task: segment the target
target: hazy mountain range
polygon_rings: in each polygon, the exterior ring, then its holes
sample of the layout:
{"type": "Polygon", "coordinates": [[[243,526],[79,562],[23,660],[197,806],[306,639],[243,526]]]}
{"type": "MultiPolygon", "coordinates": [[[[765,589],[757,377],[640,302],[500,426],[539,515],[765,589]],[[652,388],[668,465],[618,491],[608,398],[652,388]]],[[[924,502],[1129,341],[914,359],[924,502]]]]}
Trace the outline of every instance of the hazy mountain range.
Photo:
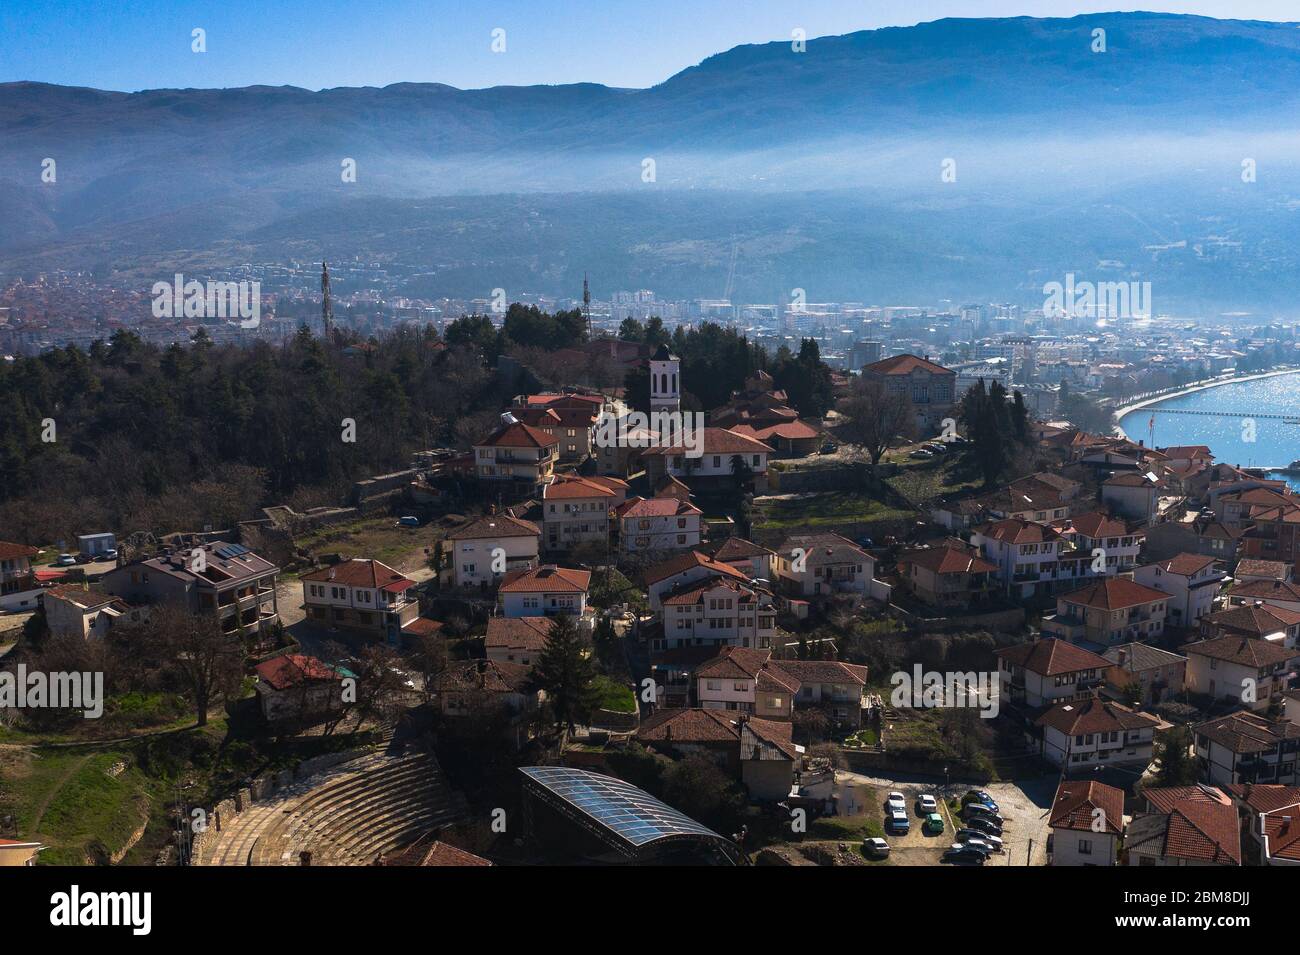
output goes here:
{"type": "Polygon", "coordinates": [[[588,84],[460,90],[434,83],[310,91],[289,87],[123,93],[28,83],[0,84],[0,278],[55,267],[91,268],[145,282],[174,271],[289,258],[380,261],[413,271],[412,294],[487,295],[490,289],[575,294],[587,270],[598,293],[647,286],[666,296],[719,296],[731,285],[736,300],[772,300],[804,287],[810,300],[931,303],[940,298],[1040,302],[1042,284],[1072,271],[1085,278],[1151,280],[1157,312],[1296,314],[1300,201],[1300,26],[1138,13],[1040,19],[953,20],[810,40],[801,54],[787,41],[733,48],[643,91],[588,84]],[[57,183],[40,182],[45,157],[57,162],[57,183]],[[342,160],[356,160],[357,182],[341,181],[342,160]],[[955,160],[956,182],[940,180],[945,159],[955,160]],[[1257,182],[1241,180],[1246,159],[1254,160],[1257,182]],[[1095,29],[1105,30],[1105,53],[1093,52],[1095,29]],[[642,181],[647,158],[654,162],[654,182],[642,181]]]}

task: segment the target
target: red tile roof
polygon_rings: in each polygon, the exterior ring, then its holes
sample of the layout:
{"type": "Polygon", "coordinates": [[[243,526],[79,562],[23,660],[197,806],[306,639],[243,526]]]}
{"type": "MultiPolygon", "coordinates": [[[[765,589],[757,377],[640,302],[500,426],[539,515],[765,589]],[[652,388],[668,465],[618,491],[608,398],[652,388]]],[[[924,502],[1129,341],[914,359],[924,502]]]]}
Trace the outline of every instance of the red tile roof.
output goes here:
{"type": "Polygon", "coordinates": [[[1300,654],[1300,650],[1290,650],[1277,643],[1255,638],[1235,636],[1225,636],[1185,645],[1180,649],[1187,655],[1196,655],[1255,668],[1284,664],[1300,654]]]}
{"type": "Polygon", "coordinates": [[[254,668],[260,680],[266,683],[276,690],[284,690],[306,681],[330,681],[339,679],[333,668],[314,657],[302,654],[286,654],[261,663],[254,668]]]}
{"type": "Polygon", "coordinates": [[[637,497],[627,501],[616,509],[617,514],[621,519],[656,517],[667,517],[694,514],[702,514],[701,510],[689,502],[670,497],[663,498],[647,499],[637,497]]]}
{"type": "Polygon", "coordinates": [[[1070,522],[1073,529],[1089,538],[1116,537],[1131,536],[1135,533],[1126,522],[1099,511],[1094,511],[1072,517],[1070,522]]]}
{"type": "Polygon", "coordinates": [[[577,476],[563,475],[558,477],[543,490],[543,500],[557,500],[591,498],[612,498],[616,496],[615,491],[609,487],[592,479],[577,476]]]}
{"type": "Polygon", "coordinates": [[[1009,518],[976,527],[976,531],[987,538],[1013,544],[1038,543],[1057,540],[1062,536],[1052,528],[1042,524],[1017,518],[1009,518]]]}
{"type": "Polygon", "coordinates": [[[1146,789],[1143,794],[1155,811],[1164,817],[1162,825],[1139,827],[1138,839],[1130,842],[1129,848],[1154,843],[1162,856],[1190,861],[1240,865],[1242,861],[1240,831],[1237,811],[1228,797],[1217,788],[1205,786],[1146,789]]]}
{"type": "Polygon", "coordinates": [[[397,589],[406,589],[399,586],[404,583],[407,587],[415,583],[411,579],[383,563],[372,559],[356,558],[325,567],[300,576],[300,580],[316,582],[327,582],[351,587],[392,589],[397,585],[397,589]]]}
{"type": "Polygon", "coordinates": [[[538,652],[544,649],[551,628],[552,618],[542,617],[509,618],[501,617],[493,617],[488,620],[485,642],[487,648],[517,649],[538,652]]]}
{"type": "Polygon", "coordinates": [[[559,439],[535,427],[516,422],[504,425],[485,438],[475,443],[475,447],[515,447],[542,448],[560,444],[559,439]]]}
{"type": "Polygon", "coordinates": [[[1123,791],[1115,787],[1091,780],[1066,780],[1059,785],[1053,803],[1049,820],[1049,827],[1083,831],[1100,831],[1094,828],[1094,820],[1102,822],[1105,832],[1122,836],[1124,795],[1123,791]],[[1103,811],[1100,817],[1094,816],[1097,809],[1103,811]]]}
{"type": "MultiPolygon", "coordinates": [[[[748,436],[724,429],[705,427],[703,431],[702,454],[746,454],[771,453],[773,449],[760,441],[748,436]]],[[[642,457],[660,455],[683,455],[696,449],[689,449],[684,444],[670,447],[646,449],[642,457]]]]}
{"type": "Polygon", "coordinates": [[[0,541],[0,559],[7,560],[24,558],[31,558],[36,556],[40,553],[37,548],[15,543],[0,541]]]}
{"type": "Polygon", "coordinates": [[[1176,556],[1165,560],[1156,562],[1155,566],[1158,566],[1167,573],[1189,577],[1199,572],[1208,566],[1215,563],[1215,558],[1207,556],[1188,553],[1181,553],[1176,556]]]}
{"type": "Polygon", "coordinates": [[[1154,729],[1160,722],[1157,718],[1134,711],[1117,703],[1105,701],[1097,697],[1060,703],[1054,706],[1037,719],[1036,725],[1052,727],[1062,733],[1070,736],[1150,728],[1154,729]]]}
{"type": "Polygon", "coordinates": [[[1094,581],[1079,589],[1063,595],[1060,599],[1066,603],[1104,610],[1120,610],[1156,601],[1165,601],[1169,599],[1167,594],[1123,577],[1105,577],[1094,581]]]}
{"type": "Polygon", "coordinates": [[[541,532],[535,523],[503,514],[480,517],[448,534],[448,539],[457,540],[502,538],[507,537],[537,537],[541,532]]]}
{"type": "Polygon", "coordinates": [[[499,593],[520,593],[524,592],[553,593],[585,593],[589,587],[591,575],[590,571],[559,567],[555,565],[544,565],[538,568],[515,571],[504,576],[499,588],[499,593]]]}
{"type": "Polygon", "coordinates": [[[913,564],[927,569],[936,574],[963,574],[996,572],[998,568],[993,564],[972,553],[950,544],[908,553],[899,558],[899,563],[913,564]]]}
{"type": "Polygon", "coordinates": [[[906,375],[917,369],[928,371],[933,374],[948,375],[956,376],[955,372],[927,359],[911,354],[904,354],[883,359],[865,366],[862,370],[862,374],[899,375],[906,375]]]}
{"type": "Polygon", "coordinates": [[[1052,637],[1028,643],[1020,644],[996,651],[995,655],[1030,672],[1045,676],[1049,676],[1094,669],[1106,670],[1110,665],[1109,661],[1096,654],[1067,642],[1052,637]]]}
{"type": "Polygon", "coordinates": [[[749,578],[729,564],[714,559],[698,551],[691,551],[674,557],[653,566],[645,572],[644,578],[647,585],[651,585],[697,567],[705,568],[716,574],[730,577],[747,582],[749,578]]]}

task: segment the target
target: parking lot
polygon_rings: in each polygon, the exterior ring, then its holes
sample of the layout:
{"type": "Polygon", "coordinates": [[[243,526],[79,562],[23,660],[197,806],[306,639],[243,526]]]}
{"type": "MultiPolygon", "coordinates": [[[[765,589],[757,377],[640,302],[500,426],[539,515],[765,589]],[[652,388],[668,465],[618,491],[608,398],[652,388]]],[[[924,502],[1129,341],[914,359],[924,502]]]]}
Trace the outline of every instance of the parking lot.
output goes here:
{"type": "Polygon", "coordinates": [[[938,865],[943,852],[953,844],[955,831],[962,826],[947,804],[950,799],[958,800],[973,787],[985,789],[998,804],[1005,823],[1002,837],[1005,851],[990,858],[987,865],[1046,865],[1047,822],[1057,780],[1051,776],[1022,781],[991,783],[980,788],[962,782],[945,785],[916,777],[889,778],[844,772],[836,772],[841,814],[850,816],[871,812],[884,826],[885,801],[889,792],[896,791],[905,797],[911,827],[906,836],[885,830],[884,837],[891,847],[890,862],[895,865],[938,865]],[[922,832],[923,817],[916,810],[916,798],[922,794],[934,795],[940,802],[940,811],[945,820],[945,831],[938,836],[922,832]],[[867,803],[868,794],[879,796],[867,803]]]}

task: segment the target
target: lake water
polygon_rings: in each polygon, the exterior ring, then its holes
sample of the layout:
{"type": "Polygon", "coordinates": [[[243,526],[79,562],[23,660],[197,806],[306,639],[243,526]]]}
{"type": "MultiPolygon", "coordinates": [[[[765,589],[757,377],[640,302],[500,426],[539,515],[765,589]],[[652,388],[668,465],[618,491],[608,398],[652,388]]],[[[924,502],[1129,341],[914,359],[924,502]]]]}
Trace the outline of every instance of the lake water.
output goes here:
{"type": "MultiPolygon", "coordinates": [[[[1167,399],[1125,415],[1119,424],[1131,440],[1152,444],[1148,424],[1153,412],[1155,417],[1154,444],[1160,447],[1203,444],[1210,447],[1216,461],[1244,467],[1283,467],[1300,457],[1300,425],[1287,423],[1281,419],[1254,418],[1254,442],[1249,440],[1249,428],[1243,419],[1253,414],[1284,414],[1300,418],[1300,371],[1261,379],[1231,383],[1167,399]],[[1160,413],[1162,409],[1226,412],[1224,417],[1160,413]]],[[[1275,474],[1274,477],[1285,477],[1292,486],[1300,490],[1300,476],[1275,474]]]]}

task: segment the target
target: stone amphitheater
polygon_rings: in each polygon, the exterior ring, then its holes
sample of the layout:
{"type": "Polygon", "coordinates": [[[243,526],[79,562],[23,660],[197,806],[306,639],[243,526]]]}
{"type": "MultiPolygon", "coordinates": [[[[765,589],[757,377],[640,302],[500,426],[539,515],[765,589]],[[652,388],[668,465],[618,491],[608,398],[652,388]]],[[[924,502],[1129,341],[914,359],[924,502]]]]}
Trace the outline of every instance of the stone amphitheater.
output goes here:
{"type": "Polygon", "coordinates": [[[302,864],[302,852],[311,852],[310,865],[371,865],[379,854],[393,851],[427,834],[462,820],[466,814],[465,797],[450,789],[435,757],[430,752],[391,748],[362,755],[317,774],[289,783],[264,800],[248,803],[240,813],[222,815],[220,832],[210,832],[201,849],[196,851],[192,864],[214,866],[290,866],[302,864]]]}

